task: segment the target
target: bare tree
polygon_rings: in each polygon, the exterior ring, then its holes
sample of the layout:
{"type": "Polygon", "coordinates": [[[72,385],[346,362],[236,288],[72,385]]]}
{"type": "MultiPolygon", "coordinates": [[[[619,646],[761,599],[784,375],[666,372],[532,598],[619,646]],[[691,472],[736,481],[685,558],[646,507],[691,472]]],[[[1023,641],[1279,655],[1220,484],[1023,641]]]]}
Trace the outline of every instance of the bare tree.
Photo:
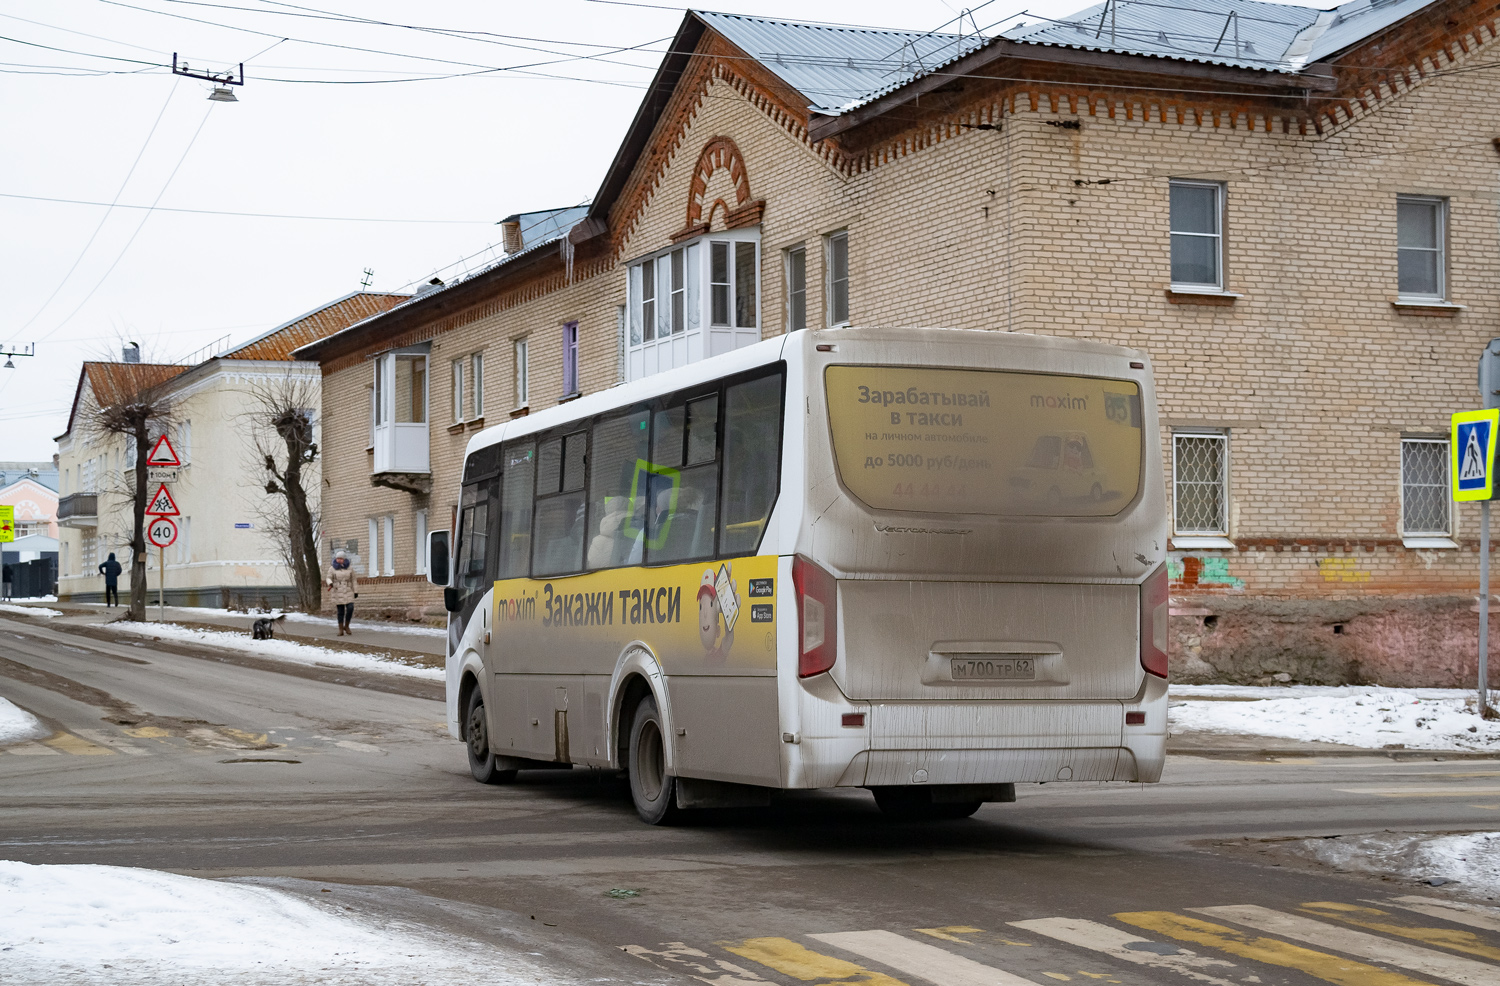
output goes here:
{"type": "Polygon", "coordinates": [[[281,498],[275,508],[261,508],[268,531],[290,566],[303,610],[310,613],[321,610],[322,579],[317,544],[319,513],[315,469],[320,449],[315,441],[314,420],[320,400],[320,380],[289,369],[281,376],[254,384],[250,390],[250,416],[253,454],[266,475],[265,492],[281,498]]]}
{"type": "Polygon", "coordinates": [[[158,436],[165,434],[173,423],[175,409],[169,382],[185,368],[171,365],[111,362],[90,364],[88,396],[80,408],[80,419],[85,431],[99,438],[120,435],[134,452],[134,466],[130,473],[122,477],[132,516],[130,547],[131,551],[129,621],[144,621],[147,600],[146,509],[148,505],[148,457],[158,436]]]}

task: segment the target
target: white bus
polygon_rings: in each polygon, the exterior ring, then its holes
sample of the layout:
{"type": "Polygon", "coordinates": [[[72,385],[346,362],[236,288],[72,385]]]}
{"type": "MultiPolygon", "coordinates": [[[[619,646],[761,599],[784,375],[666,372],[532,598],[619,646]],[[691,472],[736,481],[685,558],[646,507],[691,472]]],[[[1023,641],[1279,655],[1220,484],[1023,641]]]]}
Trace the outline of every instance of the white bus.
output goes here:
{"type": "Polygon", "coordinates": [[[639,816],[657,824],[684,808],[765,804],[776,789],[869,788],[884,812],[909,817],[966,817],[985,801],[1013,801],[1016,782],[1158,780],[1166,738],[1167,600],[1165,493],[1152,379],[1145,354],[1099,343],[986,331],[843,329],[791,333],[488,428],[469,440],[450,566],[447,531],[433,533],[429,568],[451,615],[446,673],[449,731],[466,742],[475,779],[504,784],[520,771],[576,764],[625,770],[639,816]]]}

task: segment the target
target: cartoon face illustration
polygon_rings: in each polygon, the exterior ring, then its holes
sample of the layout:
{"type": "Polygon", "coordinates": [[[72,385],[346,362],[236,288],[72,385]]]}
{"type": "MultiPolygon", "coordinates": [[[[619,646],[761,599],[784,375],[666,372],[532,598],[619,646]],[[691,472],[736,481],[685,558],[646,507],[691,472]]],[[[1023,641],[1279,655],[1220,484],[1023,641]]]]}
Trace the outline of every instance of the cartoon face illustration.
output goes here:
{"type": "Polygon", "coordinates": [[[713,651],[718,643],[721,611],[716,592],[711,584],[700,585],[697,599],[698,603],[698,626],[701,644],[706,651],[713,651]]]}

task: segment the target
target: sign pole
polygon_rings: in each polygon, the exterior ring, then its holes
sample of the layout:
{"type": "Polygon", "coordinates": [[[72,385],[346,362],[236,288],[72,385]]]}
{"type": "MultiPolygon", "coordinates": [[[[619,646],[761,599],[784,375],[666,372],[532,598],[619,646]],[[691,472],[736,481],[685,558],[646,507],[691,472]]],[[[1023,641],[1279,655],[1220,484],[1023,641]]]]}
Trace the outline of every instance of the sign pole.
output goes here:
{"type": "Polygon", "coordinates": [[[1490,591],[1490,500],[1481,501],[1480,558],[1480,587],[1478,645],[1478,710],[1481,718],[1486,718],[1489,707],[1488,698],[1488,634],[1490,591]]]}
{"type": "MultiPolygon", "coordinates": [[[[165,622],[164,607],[164,597],[165,565],[164,560],[165,548],[159,548],[159,622],[165,622]]],[[[1481,680],[1483,680],[1483,671],[1481,671],[1481,680]]]]}

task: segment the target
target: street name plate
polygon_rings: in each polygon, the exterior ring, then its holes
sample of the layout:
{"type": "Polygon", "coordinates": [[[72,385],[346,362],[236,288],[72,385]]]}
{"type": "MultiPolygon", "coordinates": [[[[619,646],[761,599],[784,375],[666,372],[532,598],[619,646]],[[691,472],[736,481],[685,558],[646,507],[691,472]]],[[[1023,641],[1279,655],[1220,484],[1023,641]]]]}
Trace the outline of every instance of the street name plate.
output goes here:
{"type": "Polygon", "coordinates": [[[1036,660],[1032,657],[985,658],[953,658],[951,662],[951,675],[954,680],[1034,680],[1036,660]]]}

